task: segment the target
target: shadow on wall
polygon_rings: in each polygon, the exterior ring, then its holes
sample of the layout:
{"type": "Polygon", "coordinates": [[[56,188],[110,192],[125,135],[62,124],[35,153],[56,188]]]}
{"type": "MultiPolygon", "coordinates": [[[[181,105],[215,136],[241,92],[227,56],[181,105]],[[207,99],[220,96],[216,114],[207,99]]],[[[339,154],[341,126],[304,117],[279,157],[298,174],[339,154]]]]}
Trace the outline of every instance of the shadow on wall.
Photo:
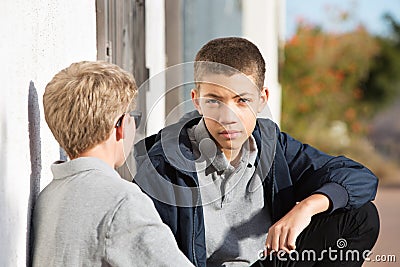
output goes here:
{"type": "Polygon", "coordinates": [[[26,266],[31,266],[32,259],[33,231],[32,222],[32,218],[33,210],[35,203],[40,191],[41,164],[41,150],[40,127],[40,111],[39,107],[37,91],[35,87],[33,82],[31,81],[29,86],[28,101],[28,128],[29,134],[30,156],[31,167],[30,182],[30,192],[28,202],[27,225],[26,259],[26,266]]]}
{"type": "MultiPolygon", "coordinates": [[[[15,233],[22,229],[15,229],[15,220],[19,219],[18,214],[18,210],[10,196],[10,187],[6,181],[13,179],[12,172],[8,172],[8,148],[9,142],[7,128],[7,119],[6,112],[7,108],[6,97],[2,95],[0,101],[0,183],[0,266],[15,266],[18,255],[15,233]]],[[[30,150],[31,171],[30,180],[30,190],[27,217],[26,259],[26,266],[31,266],[31,249],[32,247],[31,224],[32,211],[40,189],[41,155],[40,128],[40,113],[37,92],[33,82],[31,81],[29,86],[28,99],[28,114],[30,150]]]]}

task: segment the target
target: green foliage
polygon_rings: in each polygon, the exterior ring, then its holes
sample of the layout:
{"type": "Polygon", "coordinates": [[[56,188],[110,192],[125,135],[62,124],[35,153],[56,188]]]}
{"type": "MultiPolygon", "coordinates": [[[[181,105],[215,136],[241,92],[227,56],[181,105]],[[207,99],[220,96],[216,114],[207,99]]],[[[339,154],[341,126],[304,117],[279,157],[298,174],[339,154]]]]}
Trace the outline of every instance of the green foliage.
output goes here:
{"type": "Polygon", "coordinates": [[[392,36],[388,38],[380,37],[376,38],[381,49],[374,59],[371,69],[368,76],[362,86],[364,97],[365,100],[376,108],[380,108],[387,104],[388,104],[398,96],[400,91],[400,24],[395,21],[390,15],[385,15],[385,20],[391,25],[392,31],[392,36]]]}

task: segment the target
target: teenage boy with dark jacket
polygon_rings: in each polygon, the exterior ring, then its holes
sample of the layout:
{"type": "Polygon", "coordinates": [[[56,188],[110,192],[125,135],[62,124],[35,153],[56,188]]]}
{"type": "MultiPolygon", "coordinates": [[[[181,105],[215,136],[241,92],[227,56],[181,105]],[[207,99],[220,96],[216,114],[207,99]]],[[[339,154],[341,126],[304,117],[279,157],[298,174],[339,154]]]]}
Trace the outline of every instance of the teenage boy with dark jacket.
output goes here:
{"type": "Polygon", "coordinates": [[[311,266],[316,263],[328,266],[360,266],[376,241],[379,230],[379,218],[375,207],[371,202],[375,197],[378,180],[367,168],[343,156],[338,157],[330,156],[283,133],[270,119],[256,119],[257,114],[263,110],[268,100],[268,89],[263,86],[265,74],[265,62],[256,45],[242,38],[220,38],[209,42],[197,52],[194,69],[196,87],[192,91],[192,99],[197,111],[187,115],[179,122],[163,129],[156,135],[147,138],[136,145],[137,173],[134,180],[152,199],[162,219],[171,229],[183,253],[197,266],[248,266],[252,264],[263,266],[311,266]]]}

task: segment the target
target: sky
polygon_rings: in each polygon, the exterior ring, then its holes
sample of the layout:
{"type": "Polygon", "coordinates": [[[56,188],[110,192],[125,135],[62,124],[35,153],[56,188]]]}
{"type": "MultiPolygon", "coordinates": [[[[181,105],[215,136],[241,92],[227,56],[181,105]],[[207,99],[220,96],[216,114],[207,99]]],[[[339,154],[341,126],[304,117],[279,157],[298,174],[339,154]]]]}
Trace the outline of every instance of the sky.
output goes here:
{"type": "Polygon", "coordinates": [[[336,32],[341,32],[353,29],[361,23],[365,26],[370,33],[377,35],[388,35],[390,31],[388,26],[382,18],[384,13],[390,13],[396,20],[400,22],[400,0],[286,0],[286,38],[290,38],[295,33],[298,22],[301,21],[317,25],[321,25],[324,30],[336,32]],[[344,11],[348,11],[349,16],[346,22],[340,21],[339,16],[344,11]]]}

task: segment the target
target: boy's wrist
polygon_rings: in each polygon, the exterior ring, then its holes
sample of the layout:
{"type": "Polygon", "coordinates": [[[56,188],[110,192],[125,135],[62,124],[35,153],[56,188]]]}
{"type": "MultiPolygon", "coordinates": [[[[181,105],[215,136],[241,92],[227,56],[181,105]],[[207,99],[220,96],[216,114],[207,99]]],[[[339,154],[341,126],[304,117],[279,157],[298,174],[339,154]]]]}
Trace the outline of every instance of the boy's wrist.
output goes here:
{"type": "Polygon", "coordinates": [[[328,197],[322,194],[317,193],[310,196],[302,201],[297,205],[299,209],[304,210],[302,211],[312,216],[319,213],[324,212],[328,210],[330,206],[330,201],[328,197]]]}

